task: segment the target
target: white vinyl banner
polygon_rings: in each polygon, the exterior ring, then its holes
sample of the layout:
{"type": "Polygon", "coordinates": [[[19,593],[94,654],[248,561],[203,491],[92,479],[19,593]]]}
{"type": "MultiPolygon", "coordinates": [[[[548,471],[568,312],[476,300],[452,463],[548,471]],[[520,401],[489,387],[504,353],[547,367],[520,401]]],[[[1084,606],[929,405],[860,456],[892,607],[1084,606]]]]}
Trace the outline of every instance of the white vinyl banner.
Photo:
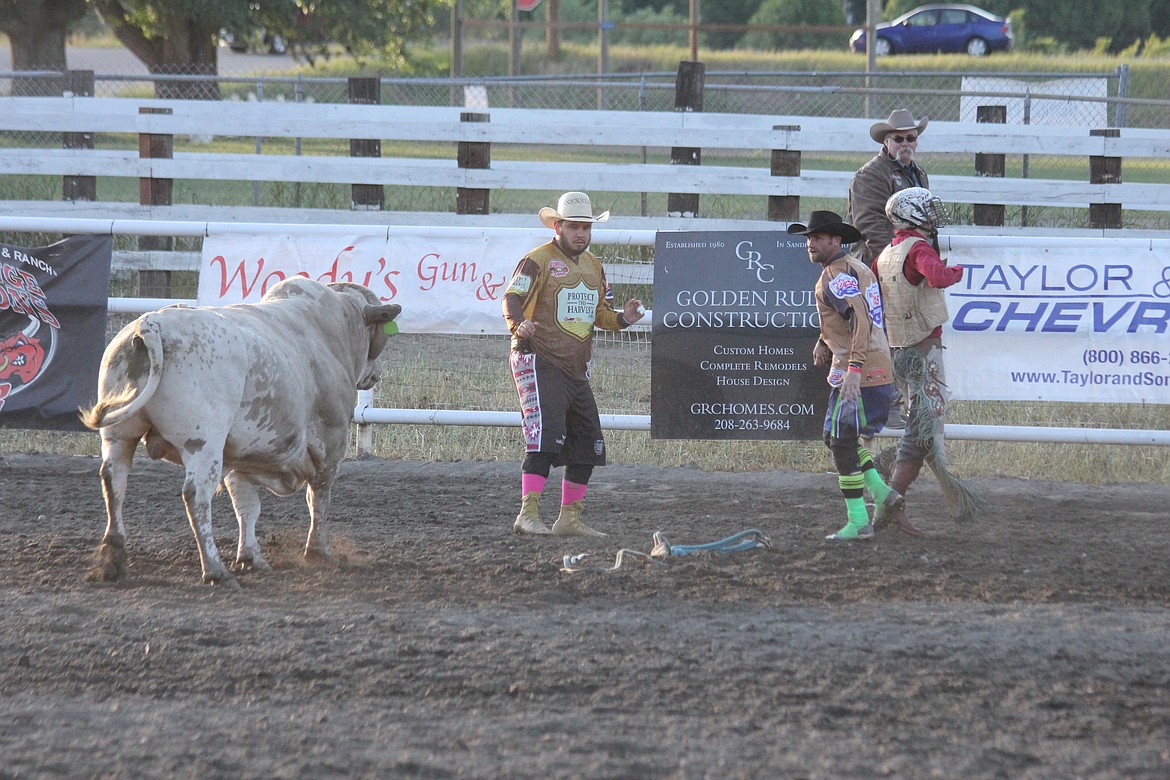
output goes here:
{"type": "Polygon", "coordinates": [[[949,252],[949,264],[966,266],[963,279],[946,291],[951,322],[945,327],[946,376],[955,398],[975,400],[1033,400],[1107,403],[1111,402],[1170,404],[1170,249],[1130,244],[1124,247],[1100,241],[1084,246],[955,248],[949,252]]]}
{"type": "Polygon", "coordinates": [[[507,333],[500,304],[511,274],[520,259],[539,243],[529,234],[516,237],[398,235],[288,235],[210,236],[204,240],[197,297],[199,305],[214,306],[259,301],[268,288],[296,274],[324,282],[355,282],[369,287],[383,302],[400,304],[403,310],[397,321],[403,333],[507,333]]]}

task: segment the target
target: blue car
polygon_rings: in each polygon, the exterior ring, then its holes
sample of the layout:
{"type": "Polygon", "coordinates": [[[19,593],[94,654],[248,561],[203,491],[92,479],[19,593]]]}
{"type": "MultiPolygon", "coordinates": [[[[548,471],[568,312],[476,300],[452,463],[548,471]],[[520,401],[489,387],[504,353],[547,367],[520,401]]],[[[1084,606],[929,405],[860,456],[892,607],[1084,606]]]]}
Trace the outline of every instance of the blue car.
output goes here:
{"type": "MultiPolygon", "coordinates": [[[[894,54],[965,52],[972,56],[984,56],[994,51],[1007,51],[1012,47],[1013,39],[1010,20],[969,5],[955,4],[934,4],[921,6],[889,22],[876,24],[874,53],[879,56],[894,54]]],[[[858,28],[850,39],[851,50],[862,53],[866,52],[866,31],[858,28]]]]}

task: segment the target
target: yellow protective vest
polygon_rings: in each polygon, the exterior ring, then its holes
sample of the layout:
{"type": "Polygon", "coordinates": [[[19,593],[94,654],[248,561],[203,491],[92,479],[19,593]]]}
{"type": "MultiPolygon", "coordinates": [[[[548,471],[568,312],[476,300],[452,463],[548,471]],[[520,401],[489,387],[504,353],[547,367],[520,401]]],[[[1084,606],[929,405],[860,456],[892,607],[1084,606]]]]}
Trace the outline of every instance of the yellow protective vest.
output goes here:
{"type": "Polygon", "coordinates": [[[924,239],[915,237],[885,248],[879,256],[876,263],[881,291],[887,336],[891,347],[909,347],[919,343],[949,319],[943,290],[931,287],[925,278],[917,285],[910,284],[903,273],[904,264],[911,247],[924,239]]]}

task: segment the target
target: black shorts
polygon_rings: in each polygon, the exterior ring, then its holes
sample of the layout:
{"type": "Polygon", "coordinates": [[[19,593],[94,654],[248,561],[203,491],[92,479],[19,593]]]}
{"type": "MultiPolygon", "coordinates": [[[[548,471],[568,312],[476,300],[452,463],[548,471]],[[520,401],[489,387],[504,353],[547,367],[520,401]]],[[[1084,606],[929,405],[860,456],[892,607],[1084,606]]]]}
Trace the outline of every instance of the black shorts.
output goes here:
{"type": "Polygon", "coordinates": [[[587,381],[573,381],[546,361],[541,361],[535,353],[510,352],[510,364],[519,397],[522,419],[522,426],[527,452],[544,452],[553,454],[553,466],[577,464],[606,465],[605,448],[598,411],[591,386],[587,381]]]}
{"type": "Polygon", "coordinates": [[[831,388],[823,428],[826,443],[831,444],[835,442],[855,442],[861,437],[875,436],[887,422],[890,403],[895,387],[891,384],[871,387],[862,387],[857,401],[851,402],[842,399],[839,386],[831,388]]]}

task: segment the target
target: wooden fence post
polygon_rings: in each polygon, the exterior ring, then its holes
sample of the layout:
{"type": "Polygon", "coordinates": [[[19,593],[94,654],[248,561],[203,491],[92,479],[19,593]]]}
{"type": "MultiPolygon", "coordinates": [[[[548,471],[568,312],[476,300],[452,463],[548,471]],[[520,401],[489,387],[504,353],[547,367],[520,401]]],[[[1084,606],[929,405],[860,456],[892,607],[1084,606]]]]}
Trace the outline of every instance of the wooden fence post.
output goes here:
{"type": "MultiPolygon", "coordinates": [[[[457,164],[459,168],[470,169],[487,169],[491,167],[491,144],[487,142],[477,142],[459,141],[457,147],[457,164]]],[[[490,189],[457,187],[456,194],[456,214],[483,215],[489,214],[490,198],[490,189]]],[[[460,121],[470,123],[490,122],[490,113],[460,112],[460,121]]]]}
{"type": "MultiPolygon", "coordinates": [[[[1090,155],[1090,184],[1122,183],[1122,158],[1102,155],[1090,155]]],[[[1089,207],[1090,227],[1097,229],[1122,229],[1121,203],[1090,203],[1089,207]]],[[[1119,128],[1090,129],[1090,136],[1113,138],[1120,137],[1121,132],[1119,128]]]]}
{"type": "MultiPolygon", "coordinates": [[[[703,95],[705,76],[705,66],[702,62],[680,61],[676,80],[675,111],[703,111],[703,95]]],[[[699,215],[699,193],[668,193],[667,211],[669,216],[678,216],[693,217],[699,215]]],[[[673,147],[671,151],[671,165],[701,165],[701,149],[694,147],[673,147]]]]}
{"type": "MultiPolygon", "coordinates": [[[[348,99],[351,104],[359,104],[380,105],[380,79],[376,77],[349,77],[348,82],[348,99]]],[[[353,183],[351,187],[351,209],[356,210],[380,211],[383,207],[384,189],[382,185],[353,183]]],[[[350,157],[381,158],[380,139],[350,139],[350,157]]]]}
{"type": "MultiPolygon", "coordinates": [[[[172,206],[173,178],[139,177],[140,205],[149,206],[172,206]]],[[[145,159],[173,159],[173,134],[139,133],[139,157],[145,159]]],[[[171,272],[164,270],[139,270],[139,292],[144,297],[171,298],[171,272]]],[[[159,236],[138,236],[138,249],[146,251],[169,251],[173,249],[173,237],[159,236]]],[[[168,115],[174,113],[168,108],[140,107],[139,114],[153,114],[168,115]]]]}
{"type": "MultiPolygon", "coordinates": [[[[63,178],[63,200],[72,201],[96,201],[96,176],[66,175],[63,178]]],[[[95,86],[94,72],[90,70],[71,70],[66,73],[65,94],[74,97],[93,97],[95,86]]],[[[94,132],[62,132],[64,149],[94,149],[94,132]]]]}
{"type": "MultiPolygon", "coordinates": [[[[1001,153],[987,153],[977,152],[975,158],[975,171],[977,176],[1004,178],[1006,170],[1006,155],[1001,153]]],[[[992,204],[973,204],[973,220],[975,225],[984,226],[1002,226],[1005,222],[1005,206],[992,204]]],[[[1007,114],[1007,105],[982,105],[977,107],[976,123],[987,123],[1006,124],[1007,114]]]]}
{"type": "MultiPolygon", "coordinates": [[[[799,195],[769,195],[767,202],[767,220],[772,221],[793,222],[799,220],[800,199],[799,195]]],[[[801,168],[801,151],[786,149],[771,149],[770,172],[772,176],[799,177],[801,168]]],[[[787,125],[775,125],[773,131],[799,132],[801,126],[787,125]]],[[[786,138],[785,147],[789,145],[786,138]]]]}

